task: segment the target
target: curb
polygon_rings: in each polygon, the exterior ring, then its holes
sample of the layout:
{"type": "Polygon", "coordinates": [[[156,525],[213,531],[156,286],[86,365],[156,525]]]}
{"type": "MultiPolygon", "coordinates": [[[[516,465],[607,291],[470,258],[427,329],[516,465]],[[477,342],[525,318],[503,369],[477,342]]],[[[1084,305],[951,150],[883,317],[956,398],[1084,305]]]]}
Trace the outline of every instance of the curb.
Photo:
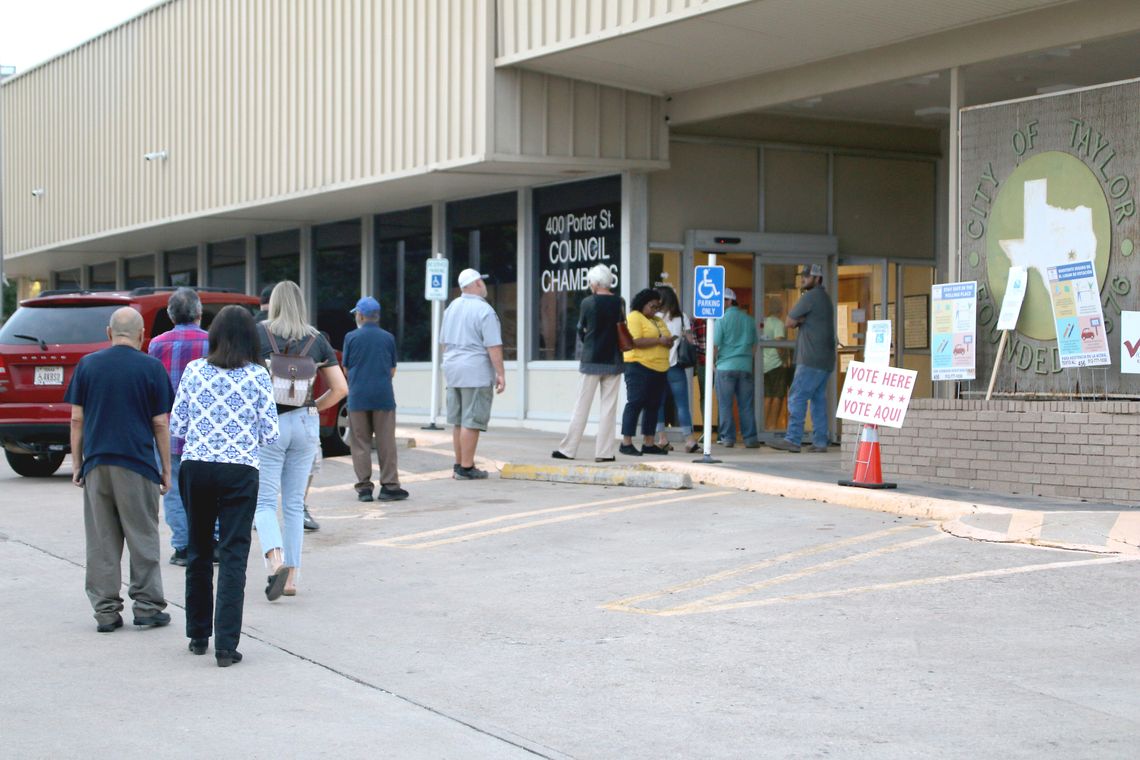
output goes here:
{"type": "Polygon", "coordinates": [[[500,471],[500,479],[558,482],[576,484],[671,489],[676,490],[692,488],[692,480],[688,474],[660,471],[646,467],[602,467],[582,465],[541,465],[504,463],[500,471]]]}

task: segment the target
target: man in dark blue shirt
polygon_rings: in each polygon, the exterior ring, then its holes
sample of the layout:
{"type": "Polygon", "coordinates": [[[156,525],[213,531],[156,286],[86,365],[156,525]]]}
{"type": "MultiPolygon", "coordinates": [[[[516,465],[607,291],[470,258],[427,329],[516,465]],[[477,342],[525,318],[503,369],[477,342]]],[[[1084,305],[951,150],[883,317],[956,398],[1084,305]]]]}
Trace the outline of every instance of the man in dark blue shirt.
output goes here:
{"type": "Polygon", "coordinates": [[[352,311],[355,316],[357,328],[346,335],[343,346],[342,361],[348,373],[348,398],[347,403],[351,436],[350,445],[356,479],[355,489],[361,502],[373,501],[372,462],[371,453],[375,437],[380,470],[381,487],[377,497],[384,502],[408,498],[408,492],[400,487],[397,466],[397,454],[395,440],[395,402],[392,381],[396,371],[396,347],[394,337],[379,326],[380,306],[375,298],[363,297],[352,311]]]}
{"type": "Polygon", "coordinates": [[[122,626],[121,563],[124,539],[130,551],[130,588],[135,626],[156,627],[168,624],[159,560],[160,550],[158,519],[160,496],[171,488],[169,420],[173,394],[169,378],[162,362],[141,352],[145,328],[140,312],[124,306],[113,313],[107,332],[112,346],[84,357],[77,365],[64,399],[72,405],[71,440],[74,485],[84,489],[84,515],[86,539],[86,591],[94,610],[98,632],[110,632],[122,626]]]}

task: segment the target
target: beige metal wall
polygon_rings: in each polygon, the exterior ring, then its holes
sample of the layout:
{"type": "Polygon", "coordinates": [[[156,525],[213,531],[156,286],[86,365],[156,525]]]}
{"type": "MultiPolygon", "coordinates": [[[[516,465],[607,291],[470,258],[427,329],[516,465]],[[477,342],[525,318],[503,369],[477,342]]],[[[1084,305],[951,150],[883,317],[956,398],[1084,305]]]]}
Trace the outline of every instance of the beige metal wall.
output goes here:
{"type": "Polygon", "coordinates": [[[497,29],[497,61],[500,65],[516,62],[557,50],[676,21],[688,17],[739,4],[747,0],[565,0],[498,0],[497,29]]]}
{"type": "Polygon", "coordinates": [[[68,54],[7,82],[2,89],[5,151],[5,249],[10,256],[98,234],[357,183],[471,160],[487,152],[493,0],[176,0],[156,8],[68,54]],[[169,160],[146,162],[143,153],[168,150],[169,160]],[[46,194],[34,200],[32,188],[43,188],[46,194]]]}
{"type": "Polygon", "coordinates": [[[578,166],[586,167],[592,158],[611,165],[616,161],[638,162],[643,169],[665,168],[668,155],[668,133],[664,115],[664,100],[659,97],[509,67],[495,71],[495,159],[504,160],[525,157],[528,162],[561,162],[571,157],[578,166]],[[659,166],[644,162],[661,162],[659,166]]]}

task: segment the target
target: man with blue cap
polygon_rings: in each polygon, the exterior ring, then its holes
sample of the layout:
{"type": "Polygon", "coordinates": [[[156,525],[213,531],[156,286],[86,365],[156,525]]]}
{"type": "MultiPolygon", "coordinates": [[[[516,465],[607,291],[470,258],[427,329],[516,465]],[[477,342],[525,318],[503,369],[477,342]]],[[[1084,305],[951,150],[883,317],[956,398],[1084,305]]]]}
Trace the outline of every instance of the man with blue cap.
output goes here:
{"type": "Polygon", "coordinates": [[[356,481],[355,488],[359,502],[373,502],[372,459],[373,439],[378,454],[381,487],[377,496],[382,502],[406,499],[409,494],[399,484],[395,435],[396,407],[392,382],[396,371],[396,344],[393,335],[379,326],[380,306],[375,298],[365,295],[351,311],[358,327],[345,336],[341,361],[348,374],[348,391],[347,408],[349,413],[350,445],[356,481]]]}

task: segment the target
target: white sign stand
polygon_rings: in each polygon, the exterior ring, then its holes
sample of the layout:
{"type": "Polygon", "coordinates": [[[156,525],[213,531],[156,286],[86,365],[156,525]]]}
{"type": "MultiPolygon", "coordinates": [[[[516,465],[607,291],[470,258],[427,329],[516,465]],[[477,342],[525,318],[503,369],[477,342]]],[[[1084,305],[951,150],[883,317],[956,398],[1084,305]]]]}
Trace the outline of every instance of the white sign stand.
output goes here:
{"type": "Polygon", "coordinates": [[[425,274],[425,297],[432,301],[432,359],[430,409],[430,423],[420,428],[427,430],[442,430],[443,428],[436,424],[439,408],[440,382],[440,334],[443,302],[446,298],[448,275],[448,262],[438,251],[429,262],[425,274]],[[438,276],[442,274],[442,287],[433,287],[432,280],[433,275],[438,276]]]}
{"type": "Polygon", "coordinates": [[[1007,285],[997,327],[1002,333],[996,352],[993,366],[985,400],[991,400],[994,387],[1002,361],[1009,331],[1015,329],[1023,302],[1027,286],[1028,275],[1025,267],[1012,266],[1008,274],[1007,285]]]}
{"type": "MultiPolygon", "coordinates": [[[[705,373],[704,394],[702,399],[703,411],[703,457],[692,461],[700,463],[719,463],[723,460],[711,458],[712,436],[712,426],[711,422],[712,412],[713,371],[714,363],[713,357],[715,342],[716,319],[706,319],[706,328],[705,373]]],[[[708,255],[708,266],[715,266],[717,257],[714,252],[708,255]]]]}

